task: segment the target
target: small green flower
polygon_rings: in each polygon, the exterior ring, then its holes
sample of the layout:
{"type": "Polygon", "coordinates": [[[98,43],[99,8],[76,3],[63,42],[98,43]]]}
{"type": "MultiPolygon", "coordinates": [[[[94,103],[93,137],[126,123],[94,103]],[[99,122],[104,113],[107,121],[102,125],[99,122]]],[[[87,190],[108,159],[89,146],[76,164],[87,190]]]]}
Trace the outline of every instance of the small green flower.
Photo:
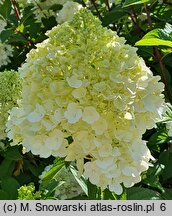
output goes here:
{"type": "Polygon", "coordinates": [[[9,116],[9,113],[8,113],[13,107],[17,105],[17,100],[20,99],[21,95],[21,80],[19,77],[18,73],[14,71],[3,71],[5,72],[0,72],[0,139],[4,139],[6,136],[5,130],[6,128],[6,123],[9,116]]]}
{"type": "Polygon", "coordinates": [[[36,191],[35,193],[35,186],[32,184],[31,184],[27,186],[26,185],[22,186],[18,189],[18,200],[36,200],[41,199],[41,193],[40,191],[36,191]]]}

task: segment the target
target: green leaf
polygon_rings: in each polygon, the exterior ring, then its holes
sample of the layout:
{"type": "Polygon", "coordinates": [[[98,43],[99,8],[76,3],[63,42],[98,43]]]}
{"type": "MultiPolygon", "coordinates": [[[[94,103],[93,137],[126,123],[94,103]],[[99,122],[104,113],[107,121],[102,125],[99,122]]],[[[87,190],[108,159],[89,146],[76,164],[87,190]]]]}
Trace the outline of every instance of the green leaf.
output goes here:
{"type": "Polygon", "coordinates": [[[15,166],[15,162],[11,160],[5,159],[4,159],[0,165],[0,179],[6,177],[7,176],[11,176],[11,175],[13,171],[15,166]]]}
{"type": "Polygon", "coordinates": [[[24,36],[16,33],[12,35],[11,36],[8,41],[10,43],[16,43],[20,42],[24,43],[28,42],[27,41],[26,37],[25,39],[24,36]]]}
{"type": "Polygon", "coordinates": [[[0,38],[2,42],[4,42],[10,38],[14,33],[14,31],[9,29],[5,30],[3,30],[0,35],[0,38]]]}
{"type": "Polygon", "coordinates": [[[166,111],[161,122],[166,123],[168,122],[172,122],[172,105],[168,103],[166,105],[166,111]]]}
{"type": "Polygon", "coordinates": [[[110,189],[105,189],[103,192],[103,199],[106,200],[117,200],[117,198],[115,194],[112,192],[108,190],[110,189]]]}
{"type": "Polygon", "coordinates": [[[110,24],[114,23],[123,17],[127,15],[126,10],[125,10],[121,8],[115,8],[109,12],[105,14],[102,20],[102,25],[104,26],[108,26],[110,24]]]}
{"type": "Polygon", "coordinates": [[[5,191],[1,189],[0,190],[0,200],[8,200],[9,198],[9,194],[5,191]]]}
{"type": "Polygon", "coordinates": [[[70,166],[70,170],[72,173],[74,177],[78,183],[81,187],[85,194],[88,195],[87,181],[86,180],[84,177],[85,176],[81,176],[79,179],[78,174],[78,173],[76,169],[72,166],[70,166]]]}
{"type": "Polygon", "coordinates": [[[127,189],[127,200],[156,200],[160,199],[160,194],[158,192],[145,188],[136,187],[132,187],[132,188],[127,189]]]}
{"type": "Polygon", "coordinates": [[[164,11],[163,7],[161,10],[163,11],[159,11],[162,13],[158,13],[158,14],[157,18],[161,21],[167,22],[171,22],[172,16],[172,10],[170,6],[168,9],[166,7],[164,11]]]}
{"type": "Polygon", "coordinates": [[[162,195],[164,199],[168,200],[172,200],[172,189],[171,188],[169,189],[164,189],[164,193],[162,195]]]}
{"type": "Polygon", "coordinates": [[[144,177],[144,174],[142,178],[142,183],[143,183],[153,188],[155,188],[161,191],[162,193],[164,190],[160,182],[159,181],[159,177],[162,173],[165,167],[164,165],[158,163],[156,164],[152,167],[149,168],[144,177]]]}
{"type": "Polygon", "coordinates": [[[167,149],[169,150],[166,150],[160,154],[159,161],[159,163],[163,164],[165,167],[163,172],[162,175],[163,180],[165,181],[171,178],[172,178],[171,166],[172,162],[172,156],[171,149],[167,149]]]}
{"type": "Polygon", "coordinates": [[[19,146],[13,146],[8,148],[6,153],[5,154],[6,159],[13,160],[21,160],[22,158],[22,157],[19,151],[19,146]]]}
{"type": "Polygon", "coordinates": [[[1,182],[1,186],[4,192],[5,191],[8,195],[9,196],[8,199],[17,199],[18,194],[17,190],[20,186],[18,182],[13,178],[11,177],[6,177],[8,178],[3,178],[1,182]]]}
{"type": "Polygon", "coordinates": [[[151,0],[125,0],[123,7],[128,7],[134,5],[142,4],[150,1],[151,0]]]}
{"type": "Polygon", "coordinates": [[[97,200],[101,199],[101,189],[95,185],[94,185],[88,180],[87,179],[88,194],[88,200],[97,200]]]}
{"type": "Polygon", "coordinates": [[[151,137],[148,142],[148,145],[157,145],[162,144],[166,142],[168,138],[168,136],[167,132],[161,131],[159,131],[157,132],[151,136],[151,137]]]}
{"type": "Polygon", "coordinates": [[[43,173],[44,167],[42,164],[36,165],[34,163],[34,165],[30,163],[28,165],[28,169],[30,170],[33,175],[37,177],[37,176],[41,175],[42,171],[43,173]]]}
{"type": "Polygon", "coordinates": [[[11,10],[12,9],[11,2],[10,0],[5,0],[2,5],[2,2],[0,5],[0,14],[6,19],[10,16],[11,10]]]}
{"type": "Polygon", "coordinates": [[[57,159],[56,159],[55,163],[51,169],[46,172],[42,179],[42,185],[48,185],[48,181],[49,183],[54,177],[55,179],[55,177],[59,170],[63,167],[65,163],[64,164],[64,159],[60,158],[59,158],[57,159]]]}
{"type": "Polygon", "coordinates": [[[134,44],[137,46],[165,46],[172,47],[172,41],[163,40],[163,39],[153,38],[149,38],[145,39],[147,38],[143,39],[145,38],[142,39],[134,44]]]}
{"type": "Polygon", "coordinates": [[[64,183],[60,182],[56,181],[58,180],[52,179],[53,180],[49,181],[47,185],[43,186],[41,184],[40,190],[44,191],[43,194],[44,199],[50,199],[48,198],[54,195],[54,191],[64,183]]]}
{"type": "Polygon", "coordinates": [[[164,29],[155,29],[147,33],[142,39],[135,43],[137,44],[134,45],[139,46],[167,46],[172,48],[172,27],[171,25],[167,23],[164,29]]]}

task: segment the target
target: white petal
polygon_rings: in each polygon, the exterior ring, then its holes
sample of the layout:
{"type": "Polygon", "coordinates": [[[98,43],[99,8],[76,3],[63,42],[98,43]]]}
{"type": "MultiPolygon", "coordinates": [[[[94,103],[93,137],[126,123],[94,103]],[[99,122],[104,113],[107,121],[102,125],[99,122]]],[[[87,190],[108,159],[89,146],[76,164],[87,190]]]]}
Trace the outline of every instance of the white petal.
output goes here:
{"type": "Polygon", "coordinates": [[[78,88],[82,85],[82,81],[77,79],[77,78],[78,77],[74,76],[69,77],[71,78],[67,77],[67,79],[66,79],[70,87],[77,88],[78,88]]]}
{"type": "Polygon", "coordinates": [[[100,115],[99,114],[94,107],[90,106],[86,107],[85,106],[84,111],[82,117],[83,121],[87,122],[88,124],[92,124],[99,119],[100,115]]]}
{"type": "Polygon", "coordinates": [[[35,111],[33,112],[31,112],[27,117],[28,121],[33,122],[39,122],[43,117],[43,115],[42,114],[35,111]]]}
{"type": "Polygon", "coordinates": [[[79,121],[82,116],[82,111],[76,103],[70,103],[67,108],[67,111],[64,112],[64,116],[68,121],[69,123],[73,124],[79,121]]]}
{"type": "Polygon", "coordinates": [[[72,91],[72,94],[74,98],[79,99],[85,97],[86,93],[86,89],[81,87],[81,88],[76,89],[72,91]]]}
{"type": "Polygon", "coordinates": [[[102,118],[98,119],[100,120],[94,122],[92,125],[92,129],[96,131],[94,132],[98,135],[101,135],[107,130],[108,126],[106,120],[102,118]]]}
{"type": "Polygon", "coordinates": [[[115,184],[117,185],[109,185],[109,190],[113,192],[116,192],[114,193],[118,195],[122,194],[123,190],[122,186],[119,184],[115,184]]]}

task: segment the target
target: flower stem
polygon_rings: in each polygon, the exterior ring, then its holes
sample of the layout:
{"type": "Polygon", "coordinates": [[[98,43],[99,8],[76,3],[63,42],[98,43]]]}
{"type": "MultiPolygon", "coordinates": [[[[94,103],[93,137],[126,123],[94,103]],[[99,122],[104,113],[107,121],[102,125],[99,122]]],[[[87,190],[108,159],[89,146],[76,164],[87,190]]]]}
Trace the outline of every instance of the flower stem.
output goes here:
{"type": "Polygon", "coordinates": [[[95,2],[95,0],[90,0],[90,1],[94,7],[97,13],[97,17],[98,16],[100,20],[102,20],[102,16],[101,15],[95,2]]]}
{"type": "Polygon", "coordinates": [[[19,21],[20,19],[20,13],[15,0],[11,0],[12,5],[13,5],[16,16],[19,21]]]}

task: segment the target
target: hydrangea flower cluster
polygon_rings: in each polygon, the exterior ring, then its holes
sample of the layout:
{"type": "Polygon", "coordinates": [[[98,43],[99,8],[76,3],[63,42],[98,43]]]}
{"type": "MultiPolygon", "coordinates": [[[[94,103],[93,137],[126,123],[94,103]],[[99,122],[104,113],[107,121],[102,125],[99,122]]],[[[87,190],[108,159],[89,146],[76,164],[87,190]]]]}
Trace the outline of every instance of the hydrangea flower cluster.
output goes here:
{"type": "Polygon", "coordinates": [[[4,66],[2,65],[8,65],[6,64],[10,63],[10,57],[11,57],[13,56],[12,51],[13,53],[13,49],[11,45],[4,43],[1,42],[1,39],[0,41],[0,57],[1,55],[0,62],[0,67],[4,66]]]}
{"type": "Polygon", "coordinates": [[[12,109],[12,107],[16,106],[17,105],[17,101],[20,97],[21,91],[21,82],[18,73],[13,71],[3,71],[5,72],[0,72],[0,140],[5,138],[6,136],[5,130],[6,128],[6,123],[8,119],[9,114],[8,111],[12,109]]]}
{"type": "Polygon", "coordinates": [[[52,155],[61,157],[65,157],[66,161],[75,161],[80,175],[83,173],[94,184],[103,188],[108,188],[118,194],[122,193],[122,184],[126,187],[130,187],[141,180],[140,174],[148,168],[151,155],[142,136],[145,131],[155,126],[156,119],[161,117],[161,107],[164,102],[162,93],[164,86],[160,81],[159,75],[154,77],[152,73],[141,58],[136,53],[137,49],[125,44],[125,39],[117,36],[115,32],[102,27],[100,21],[85,9],[82,9],[75,14],[71,22],[66,22],[54,28],[47,33],[48,39],[37,45],[37,48],[32,50],[27,56],[27,60],[20,69],[20,74],[23,79],[22,94],[22,98],[18,108],[13,108],[7,126],[9,131],[7,136],[13,140],[13,144],[18,144],[20,141],[27,150],[44,157],[52,155]],[[67,137],[72,137],[72,143],[68,144],[67,137]]]}
{"type": "MultiPolygon", "coordinates": [[[[65,166],[60,169],[60,171],[56,174],[55,178],[58,183],[58,187],[56,188],[54,197],[55,197],[60,200],[70,199],[79,195],[83,194],[83,191],[79,184],[77,182],[72,174],[69,169],[68,170],[65,166]]],[[[41,183],[42,179],[48,170],[49,171],[53,166],[54,165],[49,165],[45,167],[45,170],[44,170],[39,178],[41,183]]]]}
{"type": "Polygon", "coordinates": [[[4,30],[7,24],[5,20],[4,22],[4,20],[0,18],[0,33],[4,30]]]}

